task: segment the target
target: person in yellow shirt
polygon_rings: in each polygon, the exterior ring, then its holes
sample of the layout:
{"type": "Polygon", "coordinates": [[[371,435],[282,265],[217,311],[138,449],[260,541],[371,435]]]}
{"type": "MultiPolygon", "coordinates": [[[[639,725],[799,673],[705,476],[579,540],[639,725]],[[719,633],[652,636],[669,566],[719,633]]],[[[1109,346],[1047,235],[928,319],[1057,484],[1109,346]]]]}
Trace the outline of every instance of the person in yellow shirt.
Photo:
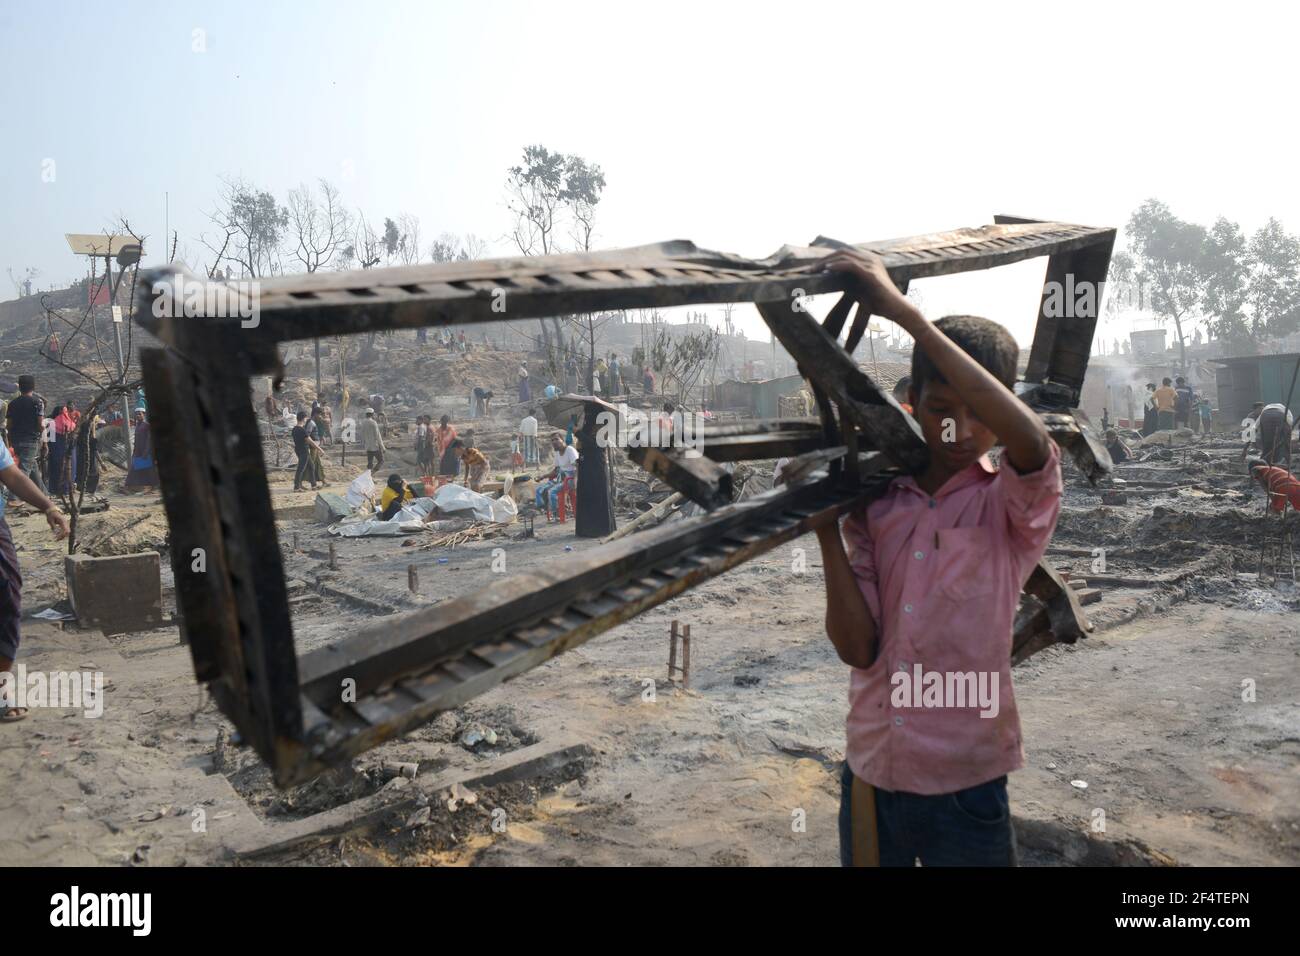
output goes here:
{"type": "Polygon", "coordinates": [[[392,519],[401,509],[403,502],[414,500],[415,496],[411,488],[399,474],[394,473],[390,475],[381,496],[380,503],[380,520],[387,521],[392,519]]]}
{"type": "Polygon", "coordinates": [[[451,443],[450,449],[463,464],[465,468],[466,484],[472,491],[479,492],[487,473],[489,466],[488,458],[477,448],[466,444],[463,440],[458,438],[451,443]]]}
{"type": "Polygon", "coordinates": [[[1153,395],[1157,411],[1158,430],[1172,430],[1175,425],[1175,410],[1177,398],[1176,390],[1172,386],[1172,380],[1167,377],[1162,379],[1162,386],[1156,389],[1153,395]]]}

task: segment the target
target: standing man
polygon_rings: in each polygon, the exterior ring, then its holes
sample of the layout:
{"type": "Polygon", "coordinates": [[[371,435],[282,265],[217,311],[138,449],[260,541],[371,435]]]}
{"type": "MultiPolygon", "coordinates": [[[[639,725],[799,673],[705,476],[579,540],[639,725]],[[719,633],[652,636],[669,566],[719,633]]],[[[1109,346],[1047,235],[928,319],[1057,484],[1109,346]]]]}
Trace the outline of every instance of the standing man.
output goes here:
{"type": "Polygon", "coordinates": [[[529,372],[525,360],[521,365],[518,371],[518,399],[520,403],[526,403],[531,400],[530,389],[529,372]]]}
{"type": "MultiPolygon", "coordinates": [[[[20,642],[21,593],[22,581],[15,548],[10,530],[4,519],[5,496],[0,496],[0,673],[10,673],[20,642]]],[[[70,532],[67,519],[34,482],[16,464],[7,447],[0,443],[0,480],[9,494],[22,500],[43,512],[56,540],[62,540],[70,532]]],[[[14,707],[12,702],[0,693],[0,723],[14,722],[27,717],[27,708],[14,707]]],[[[34,386],[29,375],[25,377],[31,383],[23,394],[29,394],[34,386]]]]}
{"type": "MultiPolygon", "coordinates": [[[[310,454],[312,449],[320,450],[320,446],[311,435],[307,426],[308,418],[307,413],[299,411],[296,417],[296,423],[291,432],[297,463],[294,479],[293,491],[302,491],[304,475],[314,478],[314,474],[309,474],[310,454]]],[[[311,483],[312,490],[316,490],[316,483],[313,479],[311,483]]]]}
{"type": "Polygon", "coordinates": [[[380,428],[375,418],[375,413],[374,409],[368,409],[360,426],[358,439],[366,451],[367,457],[367,467],[372,473],[383,465],[386,449],[380,428]]]}
{"type": "Polygon", "coordinates": [[[330,444],[330,429],[325,419],[324,407],[316,403],[313,408],[311,418],[314,434],[313,436],[319,445],[330,444]]]}
{"type": "Polygon", "coordinates": [[[35,376],[23,374],[18,380],[20,396],[9,402],[6,414],[8,439],[18,463],[24,474],[31,478],[39,490],[45,491],[39,472],[40,449],[44,432],[44,399],[35,392],[35,376]]]}
{"type": "Polygon", "coordinates": [[[1186,382],[1185,378],[1178,376],[1175,382],[1176,399],[1175,404],[1175,427],[1190,427],[1193,390],[1186,382]]]}
{"type": "Polygon", "coordinates": [[[537,411],[534,407],[520,422],[519,433],[521,440],[523,459],[526,466],[536,464],[539,460],[537,444],[538,426],[537,411]]]}
{"type": "Polygon", "coordinates": [[[1155,389],[1153,394],[1157,415],[1158,430],[1172,430],[1175,426],[1175,412],[1177,401],[1177,393],[1173,387],[1170,378],[1166,377],[1162,381],[1162,387],[1155,389]]]}
{"type": "Polygon", "coordinates": [[[1155,383],[1147,383],[1145,387],[1146,391],[1143,408],[1143,422],[1141,432],[1143,438],[1153,434],[1157,427],[1158,415],[1154,395],[1156,388],[1155,383]]]}

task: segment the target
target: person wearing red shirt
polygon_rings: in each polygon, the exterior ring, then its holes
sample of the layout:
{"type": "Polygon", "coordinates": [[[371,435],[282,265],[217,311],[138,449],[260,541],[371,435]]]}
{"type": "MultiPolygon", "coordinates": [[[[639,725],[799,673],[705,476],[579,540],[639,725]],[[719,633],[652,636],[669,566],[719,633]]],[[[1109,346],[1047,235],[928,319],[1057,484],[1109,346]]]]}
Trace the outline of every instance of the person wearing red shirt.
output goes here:
{"type": "Polygon", "coordinates": [[[1295,510],[1300,511],[1300,480],[1284,468],[1268,465],[1263,459],[1253,458],[1248,465],[1251,477],[1268,492],[1272,511],[1284,512],[1288,503],[1295,510]]]}

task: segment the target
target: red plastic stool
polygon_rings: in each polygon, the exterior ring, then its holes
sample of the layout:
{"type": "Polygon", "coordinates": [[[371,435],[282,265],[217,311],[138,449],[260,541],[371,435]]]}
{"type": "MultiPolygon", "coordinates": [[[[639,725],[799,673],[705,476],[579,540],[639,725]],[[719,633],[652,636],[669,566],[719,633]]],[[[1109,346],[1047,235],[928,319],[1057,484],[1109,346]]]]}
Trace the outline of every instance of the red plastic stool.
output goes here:
{"type": "Polygon", "coordinates": [[[574,477],[564,477],[557,495],[558,503],[558,522],[563,523],[567,522],[566,499],[569,503],[569,509],[576,513],[576,490],[574,477]]]}

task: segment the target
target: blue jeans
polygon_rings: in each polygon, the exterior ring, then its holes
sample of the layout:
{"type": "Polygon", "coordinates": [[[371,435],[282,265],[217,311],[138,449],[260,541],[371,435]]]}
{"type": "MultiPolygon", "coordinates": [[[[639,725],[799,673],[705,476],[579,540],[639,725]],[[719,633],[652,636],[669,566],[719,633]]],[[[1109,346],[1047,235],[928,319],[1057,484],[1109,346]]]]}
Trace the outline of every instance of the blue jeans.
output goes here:
{"type": "Polygon", "coordinates": [[[562,480],[556,480],[546,482],[538,486],[535,491],[535,503],[538,508],[546,509],[546,501],[549,497],[549,510],[554,511],[558,509],[558,494],[562,486],[562,480]]]}
{"type": "MultiPolygon", "coordinates": [[[[913,866],[918,858],[924,866],[1018,866],[1016,846],[1007,793],[1007,779],[1005,775],[994,780],[952,793],[935,795],[922,795],[875,788],[875,796],[880,866],[913,866]]],[[[846,761],[841,774],[841,803],[839,815],[840,858],[842,867],[852,866],[851,792],[853,775],[846,761]]]]}
{"type": "Polygon", "coordinates": [[[20,468],[43,492],[47,491],[40,475],[39,459],[40,443],[38,438],[36,441],[13,441],[12,446],[14,454],[18,458],[20,468]]]}

